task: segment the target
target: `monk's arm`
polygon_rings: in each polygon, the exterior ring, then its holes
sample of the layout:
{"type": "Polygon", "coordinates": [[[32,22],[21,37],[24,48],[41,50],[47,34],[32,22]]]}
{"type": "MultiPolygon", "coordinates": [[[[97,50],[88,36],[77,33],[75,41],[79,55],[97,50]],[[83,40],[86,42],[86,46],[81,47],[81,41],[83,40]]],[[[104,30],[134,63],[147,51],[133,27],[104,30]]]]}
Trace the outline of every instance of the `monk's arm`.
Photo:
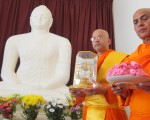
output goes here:
{"type": "Polygon", "coordinates": [[[122,92],[118,91],[118,92],[116,95],[116,93],[113,91],[112,92],[112,87],[111,89],[110,85],[106,84],[105,85],[107,89],[107,93],[105,94],[104,94],[106,99],[109,104],[112,104],[118,101],[119,100],[120,105],[123,106],[127,106],[129,101],[130,96],[132,92],[130,90],[124,89],[120,89],[124,92],[122,93],[122,92]],[[117,95],[118,94],[119,94],[119,93],[120,92],[121,94],[119,95],[118,95],[118,99],[117,100],[117,95]]]}
{"type": "Polygon", "coordinates": [[[124,107],[129,105],[130,99],[132,92],[132,90],[127,90],[126,93],[127,91],[127,96],[123,97],[125,96],[117,95],[118,102],[120,107],[124,107]]]}
{"type": "Polygon", "coordinates": [[[104,94],[105,97],[107,102],[110,104],[116,103],[117,101],[117,97],[116,96],[111,89],[111,88],[108,84],[104,84],[107,89],[107,93],[104,94]]]}

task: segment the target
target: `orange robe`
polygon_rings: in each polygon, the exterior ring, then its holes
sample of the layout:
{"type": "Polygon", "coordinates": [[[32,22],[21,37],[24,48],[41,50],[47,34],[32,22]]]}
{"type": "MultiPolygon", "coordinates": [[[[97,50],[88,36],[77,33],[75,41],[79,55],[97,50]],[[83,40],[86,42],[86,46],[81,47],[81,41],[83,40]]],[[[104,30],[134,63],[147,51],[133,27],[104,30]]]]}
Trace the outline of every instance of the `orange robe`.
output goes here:
{"type": "MultiPolygon", "coordinates": [[[[119,105],[123,107],[124,106],[125,106],[129,105],[130,109],[130,120],[150,120],[150,93],[147,92],[139,89],[135,89],[132,91],[130,91],[130,95],[128,96],[126,100],[121,99],[120,95],[119,97],[118,95],[119,101],[119,105]]],[[[123,60],[127,62],[131,61],[135,61],[139,63],[142,67],[142,68],[146,73],[150,74],[150,44],[143,44],[139,45],[139,46],[135,52],[133,52],[127,59],[123,60]]]]}
{"type": "Polygon", "coordinates": [[[90,96],[86,96],[84,100],[85,104],[84,108],[83,109],[83,120],[127,120],[127,118],[126,114],[124,110],[119,108],[117,99],[116,95],[112,92],[107,82],[106,81],[105,77],[108,69],[114,65],[115,64],[119,64],[126,56],[126,54],[121,53],[113,51],[114,50],[107,50],[103,55],[99,57],[98,64],[98,70],[97,81],[102,84],[106,86],[108,91],[108,93],[104,95],[103,94],[99,94],[90,96]]]}

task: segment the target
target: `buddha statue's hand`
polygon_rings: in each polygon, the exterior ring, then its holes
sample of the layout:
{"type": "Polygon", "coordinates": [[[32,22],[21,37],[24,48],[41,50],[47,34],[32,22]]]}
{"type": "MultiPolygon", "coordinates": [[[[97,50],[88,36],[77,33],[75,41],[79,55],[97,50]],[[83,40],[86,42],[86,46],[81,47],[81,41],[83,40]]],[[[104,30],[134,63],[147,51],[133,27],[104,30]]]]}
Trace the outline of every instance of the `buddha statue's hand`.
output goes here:
{"type": "Polygon", "coordinates": [[[14,82],[9,82],[13,85],[17,85],[18,86],[22,84],[21,81],[12,81],[14,82]]]}
{"type": "Polygon", "coordinates": [[[22,84],[18,84],[17,87],[17,88],[29,90],[39,90],[40,89],[40,85],[29,84],[25,83],[20,83],[22,84]]]}
{"type": "Polygon", "coordinates": [[[14,80],[8,80],[10,81],[6,80],[3,80],[4,83],[8,85],[17,86],[21,85],[23,83],[21,81],[13,79],[14,80]]]}
{"type": "Polygon", "coordinates": [[[53,90],[58,89],[65,86],[66,85],[60,86],[59,86],[56,84],[52,85],[45,85],[41,86],[41,89],[43,89],[47,90],[45,89],[49,90],[53,90]]]}

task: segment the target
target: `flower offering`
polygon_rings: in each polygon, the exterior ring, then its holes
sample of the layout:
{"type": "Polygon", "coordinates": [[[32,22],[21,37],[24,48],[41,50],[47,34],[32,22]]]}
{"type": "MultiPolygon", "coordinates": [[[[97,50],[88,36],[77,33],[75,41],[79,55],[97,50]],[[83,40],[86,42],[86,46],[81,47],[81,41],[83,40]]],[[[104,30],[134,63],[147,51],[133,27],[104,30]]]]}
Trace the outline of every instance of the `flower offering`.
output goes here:
{"type": "Polygon", "coordinates": [[[4,117],[2,118],[6,118],[12,120],[13,116],[14,118],[14,114],[16,111],[16,107],[20,100],[19,95],[15,94],[14,95],[6,97],[7,98],[0,97],[0,114],[4,117]]]}
{"type": "Polygon", "coordinates": [[[150,77],[149,75],[142,70],[142,68],[139,63],[132,61],[130,62],[122,62],[121,64],[113,66],[113,67],[108,70],[106,77],[117,76],[129,75],[134,76],[149,77],[150,77]]]}
{"type": "Polygon", "coordinates": [[[28,96],[24,96],[22,99],[21,106],[23,109],[24,118],[27,120],[35,120],[36,119],[40,109],[41,109],[41,104],[42,106],[45,102],[44,98],[42,96],[36,95],[26,95],[28,96]]]}
{"type": "Polygon", "coordinates": [[[67,108],[68,104],[66,104],[66,101],[58,99],[54,99],[50,100],[46,105],[45,103],[44,110],[48,119],[49,120],[65,120],[65,118],[68,114],[67,108]]]}
{"type": "Polygon", "coordinates": [[[81,103],[76,102],[76,100],[71,94],[70,96],[66,96],[68,101],[69,107],[69,115],[72,120],[80,120],[82,117],[82,110],[83,104],[81,103]]]}

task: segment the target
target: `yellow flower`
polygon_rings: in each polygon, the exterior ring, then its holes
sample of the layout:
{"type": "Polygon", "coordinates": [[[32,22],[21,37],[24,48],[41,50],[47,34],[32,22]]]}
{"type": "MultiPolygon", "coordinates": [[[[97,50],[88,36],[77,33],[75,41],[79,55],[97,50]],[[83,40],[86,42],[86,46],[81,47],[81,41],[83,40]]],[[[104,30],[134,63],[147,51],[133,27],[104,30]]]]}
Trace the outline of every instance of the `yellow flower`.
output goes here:
{"type": "Polygon", "coordinates": [[[4,98],[2,97],[0,97],[0,104],[4,102],[4,98]]]}
{"type": "Polygon", "coordinates": [[[9,96],[5,98],[4,101],[10,101],[12,98],[12,96],[9,96]]]}
{"type": "Polygon", "coordinates": [[[42,106],[45,102],[44,98],[42,96],[31,94],[32,95],[27,95],[22,98],[22,102],[21,106],[24,110],[23,114],[24,114],[26,119],[31,119],[32,118],[33,119],[34,118],[35,120],[38,114],[40,109],[41,109],[41,104],[42,106]]]}
{"type": "Polygon", "coordinates": [[[24,96],[22,100],[23,103],[28,106],[31,105],[41,105],[45,103],[45,101],[43,97],[42,96],[34,95],[26,95],[28,96],[24,96]]]}

